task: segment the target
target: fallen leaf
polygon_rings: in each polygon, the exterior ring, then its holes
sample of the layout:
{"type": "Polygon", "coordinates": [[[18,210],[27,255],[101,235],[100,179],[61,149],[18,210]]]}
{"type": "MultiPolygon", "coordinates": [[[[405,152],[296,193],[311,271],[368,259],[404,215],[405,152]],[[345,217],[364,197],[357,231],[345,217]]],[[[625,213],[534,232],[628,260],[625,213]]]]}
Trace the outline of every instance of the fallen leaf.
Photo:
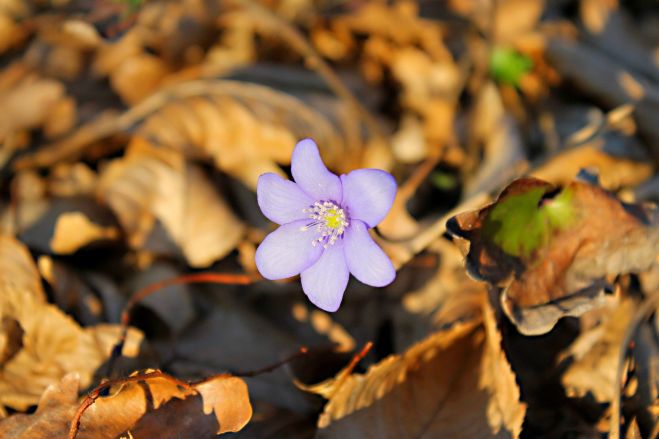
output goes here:
{"type": "Polygon", "coordinates": [[[567,315],[579,315],[598,304],[601,291],[607,286],[605,276],[646,270],[655,262],[656,249],[659,245],[659,227],[656,210],[634,205],[625,205],[600,187],[580,181],[574,181],[562,188],[534,178],[523,178],[513,182],[501,193],[496,202],[479,210],[460,214],[449,220],[447,226],[452,235],[471,241],[467,257],[467,271],[474,277],[504,288],[501,298],[503,309],[523,334],[541,334],[549,331],[560,317],[567,315]]]}
{"type": "Polygon", "coordinates": [[[48,177],[47,184],[48,190],[51,195],[58,197],[70,197],[84,195],[93,195],[97,182],[97,176],[95,172],[82,162],[79,162],[74,164],[62,163],[53,167],[48,177]]]}
{"type": "MultiPolygon", "coordinates": [[[[82,413],[77,439],[129,437],[150,437],[173,438],[179,437],[214,438],[218,434],[238,431],[247,424],[252,414],[247,388],[243,380],[229,375],[219,375],[192,385],[184,383],[168,375],[154,371],[146,371],[139,380],[135,375],[114,387],[108,396],[98,398],[82,413]]],[[[37,411],[31,415],[17,415],[0,422],[0,434],[5,438],[39,439],[46,437],[66,437],[79,405],[78,398],[79,377],[75,374],[67,374],[61,381],[46,388],[40,399],[37,411]]]]}
{"type": "Polygon", "coordinates": [[[584,332],[576,339],[565,353],[564,357],[571,360],[562,377],[562,381],[568,395],[574,397],[583,397],[590,393],[599,402],[610,402],[614,394],[615,385],[619,385],[617,375],[618,362],[621,355],[621,350],[627,347],[622,345],[624,335],[633,317],[638,305],[633,299],[626,299],[609,307],[604,315],[603,321],[596,327],[584,332]]]}
{"type": "Polygon", "coordinates": [[[313,133],[314,137],[322,147],[329,149],[330,162],[338,160],[343,148],[343,143],[335,128],[323,114],[292,97],[271,88],[235,81],[222,81],[201,88],[201,83],[181,84],[181,89],[190,88],[189,97],[165,104],[143,122],[138,131],[141,142],[147,140],[161,147],[165,146],[181,152],[187,157],[195,159],[209,159],[221,170],[233,176],[254,190],[259,175],[266,172],[273,172],[284,175],[277,164],[290,165],[290,157],[296,141],[313,133]],[[201,96],[195,96],[196,86],[201,96]]]}
{"type": "Polygon", "coordinates": [[[0,260],[3,268],[0,272],[0,282],[10,286],[18,290],[24,291],[25,295],[39,302],[46,302],[46,297],[39,276],[38,270],[27,247],[13,238],[6,236],[0,236],[0,260]]]}
{"type": "MultiPolygon", "coordinates": [[[[0,260],[5,268],[0,274],[0,319],[11,324],[2,326],[3,339],[14,340],[18,333],[22,336],[19,350],[12,349],[11,355],[5,355],[0,367],[0,405],[20,410],[25,410],[36,403],[46,387],[50,384],[55,383],[68,372],[78,372],[83,387],[89,386],[97,369],[107,358],[120,333],[119,325],[100,325],[83,329],[72,319],[56,307],[46,302],[36,267],[25,247],[12,238],[2,237],[0,241],[0,260]]],[[[129,348],[125,351],[127,356],[135,356],[142,338],[142,333],[131,327],[128,340],[129,348]]]]}
{"type": "Polygon", "coordinates": [[[0,119],[0,141],[4,141],[9,134],[20,130],[36,128],[45,122],[54,106],[64,97],[65,90],[63,85],[59,82],[51,79],[38,79],[36,80],[25,80],[20,84],[9,89],[0,91],[0,106],[3,110],[4,117],[0,119]]]}
{"type": "Polygon", "coordinates": [[[56,222],[53,236],[50,242],[50,246],[53,251],[59,254],[70,254],[74,253],[79,249],[87,245],[96,241],[107,240],[113,240],[119,237],[119,231],[113,226],[105,227],[95,224],[86,216],[81,212],[68,212],[60,215],[56,222]]]}
{"type": "Polygon", "coordinates": [[[640,161],[619,157],[606,153],[601,147],[604,141],[600,139],[579,147],[564,151],[535,170],[530,174],[534,177],[548,181],[555,184],[567,184],[579,173],[580,169],[592,169],[597,170],[603,187],[611,190],[626,186],[634,186],[648,179],[652,174],[652,165],[647,161],[640,161]]]}
{"type": "MultiPolygon", "coordinates": [[[[252,370],[272,364],[282,359],[282,355],[298,351],[300,347],[293,337],[281,328],[244,306],[223,303],[215,308],[206,318],[197,320],[177,336],[176,355],[178,360],[171,367],[178,374],[203,374],[210,370],[242,371],[247,367],[252,370]]],[[[301,413],[310,411],[310,400],[291,383],[290,374],[279,368],[267,374],[261,374],[245,378],[253,399],[267,402],[278,407],[301,413]]]]}
{"type": "Polygon", "coordinates": [[[188,263],[194,267],[204,267],[225,256],[237,246],[243,235],[244,227],[198,166],[186,163],[181,155],[173,151],[160,151],[147,144],[134,145],[124,158],[115,160],[101,173],[97,193],[114,211],[128,237],[129,244],[134,248],[143,248],[158,221],[162,224],[172,240],[177,243],[188,263]]]}
{"type": "Polygon", "coordinates": [[[125,103],[132,105],[137,103],[158,89],[160,83],[168,73],[167,65],[159,58],[155,56],[144,53],[125,59],[110,75],[110,80],[113,87],[125,103]]]}
{"type": "Polygon", "coordinates": [[[364,374],[353,374],[338,383],[338,388],[323,390],[330,398],[318,422],[318,438],[367,437],[390,438],[424,437],[461,438],[519,437],[526,407],[519,402],[519,391],[512,371],[500,346],[501,337],[497,330],[492,310],[487,306],[482,317],[466,322],[457,323],[450,328],[431,335],[402,354],[388,357],[372,367],[364,374]]]}
{"type": "Polygon", "coordinates": [[[482,149],[484,156],[478,170],[465,181],[463,192],[463,197],[467,199],[488,190],[493,187],[500,187],[515,176],[518,171],[517,165],[523,162],[526,158],[519,126],[513,117],[506,110],[500,92],[494,83],[490,81],[483,86],[476,97],[476,101],[470,117],[472,122],[469,134],[469,141],[471,148],[475,151],[482,149]]]}

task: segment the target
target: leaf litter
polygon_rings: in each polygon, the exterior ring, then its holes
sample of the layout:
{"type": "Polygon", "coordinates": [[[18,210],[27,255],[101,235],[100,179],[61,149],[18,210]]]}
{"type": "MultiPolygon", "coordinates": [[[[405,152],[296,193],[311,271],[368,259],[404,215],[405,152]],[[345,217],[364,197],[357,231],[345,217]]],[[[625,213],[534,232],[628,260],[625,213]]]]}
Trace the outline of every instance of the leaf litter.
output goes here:
{"type": "Polygon", "coordinates": [[[657,139],[657,15],[647,2],[481,0],[362,2],[159,0],[15,0],[0,2],[0,168],[0,435],[7,438],[96,437],[419,438],[568,437],[655,438],[659,432],[658,308],[657,139]],[[362,168],[380,168],[392,174],[400,187],[388,215],[371,234],[398,270],[395,282],[382,289],[350,282],[340,309],[328,315],[308,304],[297,280],[266,281],[258,275],[254,251],[275,226],[259,213],[255,188],[260,175],[270,172],[289,179],[292,149],[300,139],[313,137],[329,170],[338,175],[362,168]]]}

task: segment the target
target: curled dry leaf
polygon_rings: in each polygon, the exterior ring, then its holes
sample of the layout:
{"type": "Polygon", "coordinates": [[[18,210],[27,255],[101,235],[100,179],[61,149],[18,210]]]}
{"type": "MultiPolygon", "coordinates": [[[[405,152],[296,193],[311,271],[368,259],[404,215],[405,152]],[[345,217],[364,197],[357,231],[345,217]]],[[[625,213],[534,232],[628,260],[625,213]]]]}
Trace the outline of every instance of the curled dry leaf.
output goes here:
{"type": "MultiPolygon", "coordinates": [[[[115,325],[100,325],[83,329],[72,319],[56,307],[47,303],[35,265],[25,247],[12,238],[4,237],[0,239],[0,262],[4,268],[0,275],[0,318],[3,323],[0,328],[5,345],[0,370],[0,405],[23,411],[37,403],[39,397],[47,386],[58,381],[66,372],[78,372],[83,387],[89,386],[96,369],[107,359],[121,329],[115,325]]],[[[128,336],[128,347],[124,354],[135,357],[142,335],[138,330],[130,329],[128,336]]]]}
{"type": "Polygon", "coordinates": [[[365,437],[392,438],[412,437],[423,438],[465,438],[518,437],[526,409],[519,401],[520,394],[512,371],[500,346],[501,336],[497,330],[493,310],[483,303],[483,314],[470,321],[457,323],[450,328],[431,335],[400,355],[393,355],[372,366],[366,374],[353,374],[338,382],[337,389],[322,389],[330,398],[318,422],[320,428],[317,438],[365,437]]]}
{"type": "Polygon", "coordinates": [[[147,144],[134,142],[125,157],[113,161],[101,174],[97,190],[99,195],[114,211],[128,237],[129,244],[135,248],[142,248],[153,231],[158,220],[173,241],[177,243],[188,263],[194,267],[204,267],[225,256],[239,243],[243,234],[244,226],[217,192],[199,167],[185,163],[183,156],[175,151],[159,151],[147,144]]]}
{"type": "Polygon", "coordinates": [[[597,169],[603,187],[609,189],[615,189],[626,186],[635,186],[652,176],[652,164],[648,161],[640,161],[614,156],[603,151],[600,147],[604,139],[597,139],[588,144],[565,151],[550,160],[532,172],[532,176],[557,184],[568,184],[581,169],[597,169]]]}
{"type": "Polygon", "coordinates": [[[50,244],[51,249],[56,253],[61,254],[71,254],[75,252],[86,245],[96,241],[107,240],[112,240],[118,238],[120,232],[113,226],[104,227],[94,223],[83,212],[67,212],[59,216],[55,225],[54,235],[51,239],[50,244]]]}
{"type": "Polygon", "coordinates": [[[561,189],[536,178],[522,178],[513,182],[503,191],[495,202],[481,209],[460,214],[450,219],[446,226],[451,233],[470,242],[467,258],[467,270],[473,277],[504,288],[501,300],[504,311],[523,334],[540,334],[549,332],[559,318],[568,315],[579,315],[600,303],[601,291],[607,286],[605,276],[646,270],[654,263],[659,242],[659,227],[656,210],[636,205],[626,205],[598,186],[575,180],[561,189]]]}
{"type": "Polygon", "coordinates": [[[265,172],[283,173],[277,164],[289,165],[292,150],[296,140],[311,136],[325,149],[329,164],[345,167],[344,137],[325,115],[292,96],[268,87],[245,82],[225,80],[200,80],[186,82],[163,88],[119,116],[109,111],[80,127],[68,136],[41,148],[33,153],[24,154],[13,163],[16,169],[53,166],[63,161],[80,157],[94,142],[124,131],[133,130],[136,125],[140,125],[127,150],[133,149],[133,144],[153,143],[153,149],[179,151],[187,158],[195,160],[203,159],[212,161],[219,169],[240,180],[248,187],[255,189],[258,176],[265,172]]]}
{"type": "Polygon", "coordinates": [[[622,345],[625,333],[639,305],[632,299],[627,299],[608,308],[602,323],[594,328],[581,334],[570,347],[566,354],[573,359],[562,376],[562,382],[568,394],[572,396],[584,397],[589,393],[593,395],[598,402],[610,402],[615,393],[614,389],[618,382],[617,371],[621,350],[628,347],[622,345]]]}
{"type": "Polygon", "coordinates": [[[165,104],[144,121],[138,132],[143,139],[148,139],[160,147],[165,146],[182,152],[186,157],[212,160],[217,168],[240,180],[250,188],[255,189],[258,176],[266,172],[274,172],[283,175],[277,164],[289,164],[293,147],[298,139],[312,135],[320,145],[334,148],[335,159],[343,146],[342,140],[326,117],[293,97],[267,87],[235,81],[220,81],[202,87],[200,83],[183,84],[178,88],[184,95],[187,91],[189,97],[165,104]]]}
{"type": "Polygon", "coordinates": [[[596,169],[602,187],[612,190],[627,186],[635,186],[651,177],[653,173],[653,165],[633,134],[637,131],[632,116],[635,107],[628,103],[604,113],[598,109],[590,109],[586,115],[588,122],[576,131],[569,130],[571,134],[565,133],[565,149],[542,164],[532,172],[531,176],[557,184],[568,184],[583,169],[596,169]]]}
{"type": "MultiPolygon", "coordinates": [[[[96,399],[83,413],[77,435],[78,439],[127,437],[174,437],[215,438],[217,434],[239,431],[251,418],[252,410],[246,385],[243,380],[229,375],[216,376],[191,386],[163,373],[152,371],[140,376],[131,376],[126,383],[115,386],[109,396],[96,399]]],[[[39,439],[45,437],[66,437],[75,414],[80,404],[78,400],[79,377],[74,373],[63,377],[61,381],[46,388],[33,415],[16,415],[0,423],[0,435],[5,438],[39,439]]]]}
{"type": "Polygon", "coordinates": [[[8,135],[19,130],[36,128],[45,122],[54,106],[64,97],[65,91],[64,87],[60,82],[50,79],[39,79],[31,81],[27,80],[6,90],[0,90],[0,106],[3,110],[3,116],[0,121],[0,141],[4,142],[8,135]]]}

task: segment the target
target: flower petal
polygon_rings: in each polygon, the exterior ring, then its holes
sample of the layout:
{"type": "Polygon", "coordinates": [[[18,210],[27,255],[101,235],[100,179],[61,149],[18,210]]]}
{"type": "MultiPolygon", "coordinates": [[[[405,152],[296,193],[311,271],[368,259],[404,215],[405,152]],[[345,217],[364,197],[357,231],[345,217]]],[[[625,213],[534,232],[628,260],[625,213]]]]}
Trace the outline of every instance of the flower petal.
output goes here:
{"type": "Polygon", "coordinates": [[[257,200],[260,208],[264,215],[270,220],[278,224],[285,224],[294,221],[303,219],[308,216],[302,210],[313,204],[314,200],[310,197],[295,183],[284,179],[273,173],[267,173],[260,176],[257,183],[257,200]]]}
{"type": "Polygon", "coordinates": [[[361,282],[372,286],[379,287],[385,286],[389,284],[395,279],[396,273],[392,263],[388,257],[384,252],[373,240],[369,234],[366,226],[362,221],[352,219],[350,225],[345,232],[344,241],[344,253],[349,271],[361,282]]]}
{"type": "Polygon", "coordinates": [[[301,281],[303,290],[313,304],[322,309],[329,312],[334,312],[339,308],[349,279],[349,271],[345,259],[341,242],[337,243],[324,250],[323,254],[315,264],[301,273],[301,281]]]}
{"type": "Polygon", "coordinates": [[[316,201],[321,200],[334,201],[340,204],[342,197],[342,190],[340,178],[329,171],[324,164],[321,158],[316,143],[311,139],[304,139],[297,144],[293,152],[291,171],[295,182],[309,195],[316,201]]]}
{"type": "Polygon", "coordinates": [[[348,212],[351,219],[357,219],[362,221],[370,227],[374,227],[383,220],[389,211],[393,203],[397,190],[397,186],[394,178],[388,173],[384,171],[376,169],[358,169],[340,177],[343,185],[343,205],[348,208],[348,212]]]}
{"type": "Polygon", "coordinates": [[[271,280],[287,278],[297,275],[311,266],[320,258],[322,251],[322,245],[312,246],[312,241],[316,235],[314,229],[304,231],[300,230],[308,223],[307,219],[283,225],[266,237],[256,250],[255,260],[257,268],[263,277],[271,280]]]}

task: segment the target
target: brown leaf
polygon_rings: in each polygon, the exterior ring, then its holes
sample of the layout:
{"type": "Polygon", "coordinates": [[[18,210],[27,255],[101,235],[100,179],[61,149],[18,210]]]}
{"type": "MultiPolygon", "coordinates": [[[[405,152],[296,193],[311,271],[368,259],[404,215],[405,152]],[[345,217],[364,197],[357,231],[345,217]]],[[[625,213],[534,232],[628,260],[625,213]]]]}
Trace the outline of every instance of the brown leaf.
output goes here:
{"type": "Polygon", "coordinates": [[[145,120],[139,131],[140,137],[183,152],[186,157],[210,159],[221,170],[243,181],[248,187],[255,189],[258,176],[266,172],[273,172],[283,175],[276,163],[289,164],[293,147],[298,139],[312,134],[321,146],[330,146],[338,149],[342,147],[341,140],[336,135],[334,128],[323,115],[290,96],[269,88],[252,84],[226,81],[227,84],[217,83],[217,96],[195,96],[166,104],[157,112],[145,120]]]}
{"type": "Polygon", "coordinates": [[[600,292],[606,287],[605,276],[640,271],[649,268],[655,261],[656,249],[659,244],[659,228],[656,211],[639,206],[625,205],[601,188],[581,181],[574,181],[561,189],[541,180],[525,177],[512,183],[501,193],[496,202],[479,210],[460,214],[450,220],[447,226],[454,235],[471,241],[467,259],[467,269],[472,276],[504,288],[501,300],[504,310],[522,333],[539,334],[549,331],[560,317],[567,315],[579,315],[598,304],[600,292]]]}
{"type": "Polygon", "coordinates": [[[130,105],[134,104],[138,102],[155,91],[168,73],[167,65],[159,58],[155,56],[147,54],[139,54],[126,59],[115,69],[110,73],[110,80],[112,85],[124,102],[130,105]]]}
{"type": "Polygon", "coordinates": [[[410,437],[441,438],[518,437],[526,407],[519,402],[519,391],[512,371],[500,346],[501,337],[497,330],[492,310],[486,307],[482,318],[456,324],[449,329],[435,333],[400,355],[392,355],[369,369],[367,373],[350,375],[332,394],[319,420],[319,438],[363,437],[393,438],[410,437]]]}
{"type": "Polygon", "coordinates": [[[488,191],[493,187],[500,187],[519,173],[519,164],[523,164],[526,158],[520,128],[514,118],[506,111],[500,92],[494,83],[490,81],[483,85],[476,97],[476,101],[470,117],[469,143],[471,148],[475,151],[482,145],[483,159],[478,169],[465,182],[463,197],[469,198],[479,193],[488,191]]]}
{"type": "Polygon", "coordinates": [[[610,402],[614,394],[614,387],[618,385],[617,368],[622,349],[623,338],[638,305],[633,299],[627,299],[608,307],[601,324],[579,335],[566,353],[572,360],[562,377],[562,382],[569,396],[583,397],[590,392],[598,402],[610,402]]]}
{"type": "Polygon", "coordinates": [[[597,169],[602,186],[607,189],[615,189],[626,186],[634,186],[648,179],[652,174],[652,165],[647,161],[638,161],[615,156],[608,154],[600,148],[604,140],[599,139],[579,147],[564,151],[532,172],[532,176],[557,184],[567,184],[577,175],[581,169],[597,169]]]}
{"type": "Polygon", "coordinates": [[[69,373],[61,378],[61,380],[46,387],[38,401],[38,407],[34,415],[17,414],[0,421],[0,436],[8,438],[34,439],[66,437],[68,429],[68,420],[72,419],[78,407],[78,391],[80,378],[77,373],[69,373]]]}
{"type": "Polygon", "coordinates": [[[118,238],[120,232],[113,226],[104,227],[94,223],[83,212],[67,212],[59,216],[55,225],[55,230],[50,242],[50,247],[55,253],[62,254],[70,254],[74,253],[79,249],[95,241],[108,240],[112,240],[118,238]]]}
{"type": "MultiPolygon", "coordinates": [[[[219,434],[238,431],[251,419],[252,410],[246,385],[242,379],[226,375],[216,376],[193,385],[188,385],[168,375],[153,371],[145,373],[140,380],[135,375],[115,387],[109,396],[96,399],[83,413],[77,435],[78,439],[125,437],[129,432],[134,438],[145,437],[174,438],[179,437],[212,438],[219,434]]],[[[7,438],[35,439],[55,437],[66,437],[79,405],[77,399],[79,380],[77,374],[68,374],[60,382],[50,386],[44,392],[34,415],[16,415],[0,422],[0,434],[7,438]]]]}
{"type": "Polygon", "coordinates": [[[128,236],[129,244],[135,248],[142,248],[152,232],[157,220],[162,224],[172,240],[177,243],[189,264],[194,267],[204,267],[225,256],[240,242],[244,227],[227,204],[218,194],[208,179],[197,166],[186,164],[182,156],[174,151],[160,151],[147,145],[143,147],[135,143],[125,157],[114,161],[102,172],[97,190],[100,197],[111,206],[128,236]]]}
{"type": "MultiPolygon", "coordinates": [[[[55,383],[68,372],[78,372],[83,387],[89,385],[96,370],[108,357],[112,348],[119,336],[120,328],[115,325],[100,325],[83,329],[72,319],[56,307],[46,302],[37,271],[25,247],[11,238],[3,237],[0,241],[0,261],[5,268],[0,274],[0,318],[4,322],[8,320],[13,324],[2,326],[3,339],[14,340],[18,331],[21,336],[20,348],[4,356],[4,361],[0,365],[0,405],[24,410],[38,401],[40,395],[49,384],[55,383]]],[[[124,354],[135,357],[142,333],[132,328],[129,333],[129,348],[124,354]]]]}
{"type": "Polygon", "coordinates": [[[163,375],[121,385],[116,392],[107,397],[97,399],[85,412],[81,420],[79,439],[94,438],[113,438],[123,433],[131,432],[134,437],[164,437],[173,438],[180,437],[213,438],[217,434],[240,430],[251,418],[252,412],[247,386],[242,379],[228,375],[222,375],[211,378],[189,387],[182,387],[179,381],[163,375]]]}
{"type": "Polygon", "coordinates": [[[0,106],[3,110],[3,116],[0,121],[0,141],[4,141],[9,134],[19,130],[35,128],[45,122],[53,106],[64,97],[65,90],[63,85],[57,81],[49,79],[39,79],[37,80],[25,80],[20,84],[9,89],[0,91],[0,106]]]}
{"type": "Polygon", "coordinates": [[[45,302],[46,299],[39,276],[38,271],[28,250],[23,244],[10,237],[4,236],[0,236],[0,260],[3,268],[0,272],[0,282],[9,285],[18,290],[23,291],[25,295],[39,302],[45,302]]]}

